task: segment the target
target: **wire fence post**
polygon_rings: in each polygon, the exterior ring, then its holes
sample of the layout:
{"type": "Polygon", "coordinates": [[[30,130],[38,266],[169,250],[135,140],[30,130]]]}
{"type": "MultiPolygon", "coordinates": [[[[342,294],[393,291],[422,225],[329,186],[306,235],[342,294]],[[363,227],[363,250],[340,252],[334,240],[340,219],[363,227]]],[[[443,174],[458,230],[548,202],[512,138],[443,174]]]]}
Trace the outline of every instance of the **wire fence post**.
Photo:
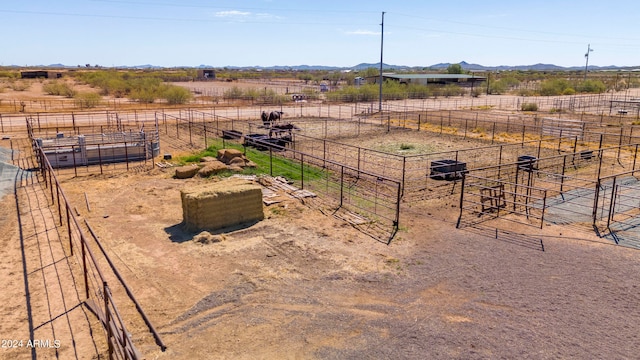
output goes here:
{"type": "Polygon", "coordinates": [[[304,155],[302,152],[300,155],[301,173],[301,188],[303,191],[304,187],[304,155]]]}
{"type": "Polygon", "coordinates": [[[273,157],[272,148],[273,147],[269,146],[269,153],[270,171],[270,176],[273,176],[273,157]]]}
{"type": "Polygon", "coordinates": [[[344,166],[341,166],[341,170],[340,185],[340,205],[338,206],[342,207],[343,205],[343,200],[344,182],[344,166]]]}
{"type": "Polygon", "coordinates": [[[103,291],[105,311],[105,326],[107,329],[107,337],[108,349],[109,359],[113,359],[114,347],[113,349],[112,339],[113,335],[111,325],[111,313],[109,309],[109,298],[108,293],[109,289],[106,281],[103,281],[103,291]]]}

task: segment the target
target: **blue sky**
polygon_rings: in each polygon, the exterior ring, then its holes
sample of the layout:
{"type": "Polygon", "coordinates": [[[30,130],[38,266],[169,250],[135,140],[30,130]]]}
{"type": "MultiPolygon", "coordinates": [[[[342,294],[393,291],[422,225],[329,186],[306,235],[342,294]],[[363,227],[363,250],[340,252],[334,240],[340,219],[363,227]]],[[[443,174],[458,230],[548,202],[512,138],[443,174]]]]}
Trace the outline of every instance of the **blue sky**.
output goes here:
{"type": "Polygon", "coordinates": [[[381,14],[384,10],[384,62],[393,65],[426,66],[443,62],[456,63],[462,61],[490,66],[548,63],[564,66],[584,66],[588,43],[594,49],[589,58],[589,65],[640,66],[640,8],[637,1],[562,1],[465,1],[382,1],[224,0],[216,1],[194,0],[30,0],[26,1],[4,1],[0,8],[0,33],[4,34],[0,53],[0,65],[44,65],[58,63],[74,66],[87,64],[109,66],[153,64],[166,67],[209,65],[217,67],[230,66],[314,65],[351,66],[364,62],[377,63],[380,58],[381,14]]]}

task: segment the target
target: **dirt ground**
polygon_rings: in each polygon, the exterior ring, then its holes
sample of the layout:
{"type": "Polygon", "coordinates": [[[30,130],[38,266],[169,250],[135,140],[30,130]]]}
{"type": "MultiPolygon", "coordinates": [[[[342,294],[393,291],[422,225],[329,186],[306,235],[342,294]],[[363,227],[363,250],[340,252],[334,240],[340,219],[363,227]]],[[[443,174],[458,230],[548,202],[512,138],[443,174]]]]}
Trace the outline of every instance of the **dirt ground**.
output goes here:
{"type": "MultiPolygon", "coordinates": [[[[211,241],[195,242],[195,234],[183,232],[179,190],[210,179],[173,180],[171,170],[155,169],[150,171],[80,177],[64,181],[62,186],[79,213],[92,226],[169,348],[162,353],[120,288],[113,290],[136,346],[149,359],[385,359],[588,358],[636,358],[640,331],[640,251],[615,245],[579,228],[548,225],[541,229],[515,224],[497,229],[493,222],[456,230],[458,197],[442,198],[416,204],[403,203],[401,229],[389,246],[373,239],[326,212],[283,195],[284,202],[265,207],[266,219],[248,227],[224,232],[211,241]]],[[[52,321],[78,324],[56,334],[40,333],[43,338],[61,337],[61,349],[38,349],[37,358],[105,358],[104,334],[90,315],[77,314],[83,307],[57,311],[58,302],[42,300],[44,290],[33,291],[30,301],[35,307],[27,310],[24,279],[39,276],[44,283],[56,280],[22,265],[38,263],[38,269],[60,269],[61,248],[43,261],[34,242],[46,230],[34,226],[40,217],[49,229],[56,229],[55,221],[40,212],[47,200],[40,183],[18,191],[19,202],[11,195],[4,196],[0,210],[0,245],[3,249],[0,274],[4,287],[0,293],[1,339],[29,339],[27,311],[32,311],[40,330],[48,329],[47,316],[35,317],[44,311],[52,321]],[[19,224],[18,219],[29,219],[33,225],[19,224]]],[[[30,348],[0,348],[0,359],[32,358],[30,348]]],[[[73,261],[66,267],[78,269],[73,261]]]]}
{"type": "Polygon", "coordinates": [[[410,209],[395,240],[388,246],[374,240],[338,220],[293,199],[265,208],[266,219],[252,226],[221,234],[219,242],[201,243],[181,229],[180,189],[206,180],[176,180],[169,171],[155,170],[147,173],[95,176],[70,180],[63,185],[82,216],[90,222],[169,347],[161,353],[131,307],[123,309],[135,342],[148,358],[166,359],[397,358],[634,358],[638,339],[640,252],[615,246],[574,230],[551,226],[539,231],[526,228],[528,235],[520,235],[517,228],[501,231],[496,240],[492,228],[454,229],[457,210],[449,198],[410,209]],[[92,211],[82,206],[85,191],[92,211]]]}

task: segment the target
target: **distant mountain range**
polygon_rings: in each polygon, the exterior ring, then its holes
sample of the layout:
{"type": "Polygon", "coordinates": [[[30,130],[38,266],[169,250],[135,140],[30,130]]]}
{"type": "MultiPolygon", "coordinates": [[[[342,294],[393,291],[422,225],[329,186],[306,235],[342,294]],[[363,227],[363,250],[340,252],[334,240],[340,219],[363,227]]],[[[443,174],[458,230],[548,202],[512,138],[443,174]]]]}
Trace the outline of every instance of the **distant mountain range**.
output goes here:
{"type": "MultiPolygon", "coordinates": [[[[237,66],[229,66],[219,67],[208,65],[165,67],[148,64],[132,66],[117,66],[114,68],[125,69],[152,69],[175,68],[214,68],[223,68],[237,70],[265,70],[288,71],[309,71],[313,70],[336,71],[346,71],[350,70],[354,71],[363,70],[369,68],[379,68],[381,63],[362,63],[351,67],[343,67],[316,65],[274,66],[245,66],[241,67],[237,66]]],[[[529,70],[540,71],[569,71],[584,70],[582,66],[563,67],[552,64],[541,64],[509,66],[505,65],[497,66],[485,66],[478,64],[467,63],[463,61],[458,63],[466,71],[503,71],[516,70],[525,71],[529,70]]],[[[410,71],[440,71],[448,68],[453,63],[440,63],[428,66],[418,66],[392,65],[383,63],[383,70],[410,71]]],[[[622,67],[613,65],[609,66],[598,66],[590,65],[589,69],[593,71],[604,70],[615,70],[640,71],[640,66],[630,66],[622,67]]],[[[30,66],[30,68],[94,68],[98,67],[97,65],[91,66],[69,66],[61,64],[53,64],[49,65],[44,65],[30,66]]],[[[21,67],[16,65],[12,65],[12,67],[21,67]]]]}

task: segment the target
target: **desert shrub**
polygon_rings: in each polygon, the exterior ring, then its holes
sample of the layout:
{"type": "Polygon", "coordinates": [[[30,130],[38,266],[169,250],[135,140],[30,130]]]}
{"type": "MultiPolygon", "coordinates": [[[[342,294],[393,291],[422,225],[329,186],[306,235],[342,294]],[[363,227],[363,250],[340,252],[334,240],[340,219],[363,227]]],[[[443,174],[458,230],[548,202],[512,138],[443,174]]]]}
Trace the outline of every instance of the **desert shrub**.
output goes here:
{"type": "Polygon", "coordinates": [[[453,84],[447,84],[449,85],[445,85],[442,89],[443,91],[442,93],[445,97],[456,96],[464,95],[465,91],[460,86],[453,84]]]}
{"type": "Polygon", "coordinates": [[[504,77],[506,78],[501,78],[489,83],[489,92],[492,94],[504,94],[508,92],[512,89],[516,87],[520,84],[520,81],[514,77],[504,77]]]}
{"type": "Polygon", "coordinates": [[[12,81],[9,86],[12,90],[17,91],[24,91],[28,90],[31,86],[28,82],[22,81],[12,81]]]}
{"type": "Polygon", "coordinates": [[[150,104],[155,102],[158,97],[158,93],[153,89],[144,88],[140,88],[131,91],[129,98],[138,102],[150,104]]]}
{"type": "Polygon", "coordinates": [[[74,101],[77,107],[84,108],[93,108],[99,105],[102,99],[102,97],[97,93],[77,93],[74,97],[74,101]]]}
{"type": "Polygon", "coordinates": [[[534,96],[535,94],[535,92],[533,90],[529,89],[519,89],[517,92],[518,95],[521,96],[534,96]]]}
{"type": "Polygon", "coordinates": [[[235,99],[242,99],[244,95],[243,91],[238,87],[235,86],[229,89],[228,89],[223,92],[223,98],[226,99],[230,100],[235,99]]]}
{"type": "Polygon", "coordinates": [[[178,86],[172,85],[168,85],[164,87],[162,93],[162,97],[166,100],[168,104],[185,104],[193,97],[188,89],[178,86]]]}
{"type": "Polygon", "coordinates": [[[49,95],[64,96],[68,98],[73,98],[77,92],[72,86],[65,82],[52,81],[43,85],[43,91],[49,95]]]}
{"type": "Polygon", "coordinates": [[[599,80],[587,79],[578,85],[576,90],[579,92],[584,93],[602,93],[606,91],[606,86],[603,82],[599,80]]]}
{"type": "Polygon", "coordinates": [[[16,79],[16,78],[20,77],[20,74],[16,71],[0,71],[0,78],[16,79]]]}
{"type": "Polygon", "coordinates": [[[538,109],[538,105],[535,103],[523,103],[521,106],[521,110],[524,111],[537,111],[538,109]]]}
{"type": "Polygon", "coordinates": [[[542,82],[540,92],[541,95],[546,96],[552,96],[565,94],[565,92],[570,92],[571,90],[575,91],[567,80],[563,79],[550,79],[542,82]]]}
{"type": "Polygon", "coordinates": [[[407,97],[411,99],[423,99],[428,98],[433,95],[432,94],[432,89],[429,87],[424,85],[416,84],[409,84],[407,87],[407,97]]]}

